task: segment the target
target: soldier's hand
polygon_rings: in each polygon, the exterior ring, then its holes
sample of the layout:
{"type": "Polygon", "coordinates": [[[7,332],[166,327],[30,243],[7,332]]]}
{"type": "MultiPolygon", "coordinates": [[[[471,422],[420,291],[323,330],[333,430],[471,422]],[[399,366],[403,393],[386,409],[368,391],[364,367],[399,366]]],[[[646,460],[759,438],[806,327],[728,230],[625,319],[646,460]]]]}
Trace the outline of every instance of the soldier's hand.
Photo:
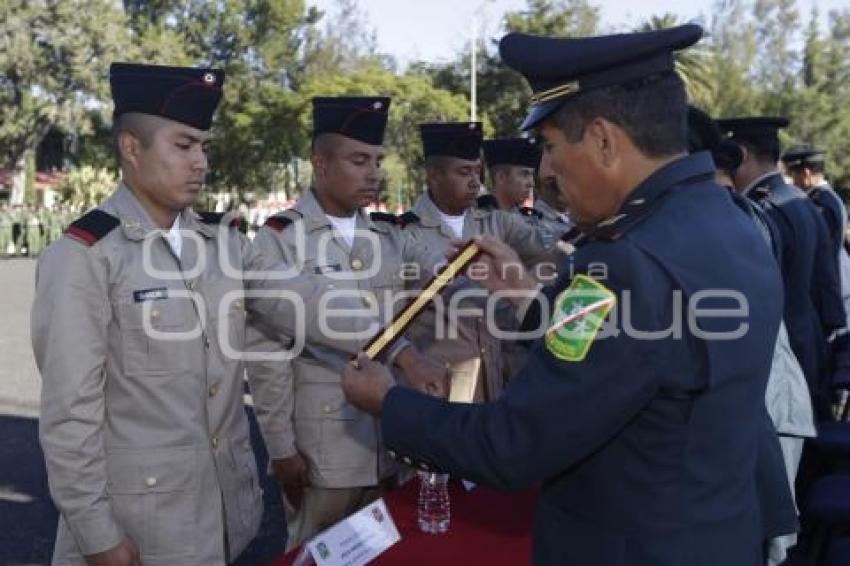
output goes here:
{"type": "MultiPolygon", "coordinates": [[[[482,252],[478,259],[472,263],[467,272],[470,278],[483,287],[491,291],[516,290],[536,290],[537,284],[533,277],[528,273],[519,257],[512,248],[500,240],[491,236],[479,236],[474,239],[482,252]]],[[[456,247],[460,242],[452,242],[456,247]]]]}
{"type": "Polygon", "coordinates": [[[362,352],[358,358],[345,366],[342,376],[342,385],[346,398],[350,403],[363,411],[376,416],[381,414],[384,397],[391,388],[395,385],[393,377],[389,370],[383,365],[371,360],[362,352]]]}
{"type": "Polygon", "coordinates": [[[108,550],[98,553],[86,556],[85,559],[88,566],[142,566],[140,553],[136,545],[130,538],[125,536],[118,545],[108,550]]]}
{"type": "Polygon", "coordinates": [[[396,363],[404,372],[405,383],[411,387],[429,395],[441,398],[447,398],[449,387],[449,373],[446,367],[430,357],[423,354],[414,346],[410,345],[403,350],[396,358],[396,363]]]}
{"type": "Polygon", "coordinates": [[[300,454],[296,453],[295,455],[285,458],[271,460],[274,473],[282,487],[289,503],[296,510],[300,508],[303,499],[304,491],[308,484],[308,467],[306,462],[300,454]]]}

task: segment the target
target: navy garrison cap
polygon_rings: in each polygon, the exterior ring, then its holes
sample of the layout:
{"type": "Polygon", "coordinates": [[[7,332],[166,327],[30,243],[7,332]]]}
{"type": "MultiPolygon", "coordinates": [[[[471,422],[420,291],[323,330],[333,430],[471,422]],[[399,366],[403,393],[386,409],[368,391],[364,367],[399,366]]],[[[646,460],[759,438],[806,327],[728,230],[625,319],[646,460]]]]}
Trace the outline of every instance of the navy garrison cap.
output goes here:
{"type": "Polygon", "coordinates": [[[674,71],[674,51],[686,48],[698,41],[704,30],[693,23],[657,31],[580,38],[545,37],[512,32],[501,39],[499,47],[501,58],[507,65],[523,75],[533,91],[529,113],[520,127],[524,130],[534,128],[555,111],[572,95],[597,88],[633,82],[646,77],[674,71]]]}
{"type": "Polygon", "coordinates": [[[540,161],[541,152],[537,143],[533,138],[511,138],[509,139],[500,139],[484,140],[483,145],[484,153],[488,167],[499,165],[512,165],[537,169],[540,161]]]}
{"type": "Polygon", "coordinates": [[[210,130],[213,115],[220,101],[225,76],[223,71],[218,69],[162,66],[130,63],[113,63],[110,68],[110,83],[114,106],[113,119],[125,113],[135,112],[159,116],[179,122],[201,130],[210,130]]]}
{"type": "Polygon", "coordinates": [[[372,145],[382,145],[390,106],[390,97],[372,97],[358,96],[356,97],[316,97],[312,99],[313,111],[313,138],[323,134],[339,134],[372,145]]]}
{"type": "Polygon", "coordinates": [[[825,151],[811,146],[796,146],[789,149],[782,157],[782,161],[786,167],[790,169],[797,168],[804,168],[808,166],[823,165],[825,161],[825,151]]]}
{"type": "Polygon", "coordinates": [[[740,147],[729,139],[725,139],[716,121],[699,108],[689,105],[688,110],[688,142],[689,152],[708,151],[710,152],[717,168],[730,172],[734,171],[740,166],[743,159],[743,153],[740,147]]]}
{"type": "Polygon", "coordinates": [[[446,122],[442,123],[430,123],[420,124],[420,130],[423,146],[423,153],[425,157],[436,156],[447,156],[470,160],[479,159],[483,140],[482,127],[480,122],[446,122]]]}
{"type": "Polygon", "coordinates": [[[787,127],[789,123],[788,119],[781,117],[743,117],[717,120],[722,133],[726,136],[734,140],[739,140],[756,141],[761,140],[778,142],[778,130],[787,127]]]}

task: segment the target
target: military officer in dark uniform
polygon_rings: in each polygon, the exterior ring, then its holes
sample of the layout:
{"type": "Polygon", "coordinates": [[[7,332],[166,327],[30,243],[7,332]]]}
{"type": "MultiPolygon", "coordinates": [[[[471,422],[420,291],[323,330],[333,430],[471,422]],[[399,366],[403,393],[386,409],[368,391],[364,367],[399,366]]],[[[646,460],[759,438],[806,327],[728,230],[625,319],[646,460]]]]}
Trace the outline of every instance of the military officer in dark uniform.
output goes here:
{"type": "Polygon", "coordinates": [[[782,157],[782,161],[795,186],[801,188],[812,200],[821,212],[827,225],[833,248],[836,255],[844,246],[847,221],[847,213],[844,203],[825,178],[825,151],[817,148],[804,146],[799,146],[789,149],[782,157]]]}
{"type": "MultiPolygon", "coordinates": [[[[543,482],[535,519],[534,563],[538,564],[647,565],[755,565],[763,558],[756,465],[758,448],[765,437],[764,392],[782,309],[780,274],[756,226],[714,182],[714,166],[708,154],[686,155],[686,90],[674,70],[673,52],[696,43],[703,31],[696,24],[661,31],[577,39],[545,38],[512,33],[500,41],[502,60],[526,76],[534,92],[531,110],[522,127],[537,128],[544,141],[542,172],[554,174],[580,230],[574,242],[573,268],[547,290],[526,303],[523,327],[543,330],[529,354],[529,362],[494,404],[468,406],[453,405],[393,386],[387,370],[360,357],[360,368],[347,367],[343,383],[350,400],[367,410],[381,414],[385,441],[396,454],[477,481],[508,488],[543,482]]],[[[508,249],[489,238],[478,238],[492,276],[482,283],[491,288],[534,289],[532,277],[512,271],[505,277],[500,267],[517,259],[508,249]]]]}
{"type": "Polygon", "coordinates": [[[789,125],[787,119],[770,117],[753,117],[719,120],[719,126],[742,150],[743,158],[732,179],[739,192],[760,204],[777,228],[784,288],[785,310],[784,317],[793,349],[805,373],[817,415],[821,418],[829,416],[829,348],[827,337],[835,330],[844,326],[845,317],[837,265],[825,224],[813,203],[800,189],[786,183],[777,168],[780,152],[777,130],[789,125]]]}

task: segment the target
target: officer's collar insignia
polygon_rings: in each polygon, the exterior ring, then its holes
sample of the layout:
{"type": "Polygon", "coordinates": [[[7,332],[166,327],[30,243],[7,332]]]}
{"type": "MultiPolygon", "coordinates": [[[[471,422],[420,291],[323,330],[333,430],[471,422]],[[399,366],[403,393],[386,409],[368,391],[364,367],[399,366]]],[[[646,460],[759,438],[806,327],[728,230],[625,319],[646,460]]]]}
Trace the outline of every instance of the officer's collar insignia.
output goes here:
{"type": "Polygon", "coordinates": [[[557,242],[556,247],[568,256],[574,253],[579,245],[587,238],[587,235],[580,229],[576,226],[574,226],[562,235],[557,242]]]}
{"type": "Polygon", "coordinates": [[[576,250],[576,246],[572,243],[567,241],[561,240],[556,241],[556,247],[563,253],[566,255],[572,255],[576,250]]]}
{"type": "Polygon", "coordinates": [[[623,219],[628,215],[624,214],[618,214],[600,222],[595,226],[598,228],[603,228],[614,225],[618,222],[623,219]]]}
{"type": "Polygon", "coordinates": [[[756,187],[752,191],[753,196],[756,200],[760,200],[769,196],[771,192],[769,186],[764,185],[756,187]]]}
{"type": "Polygon", "coordinates": [[[575,362],[584,360],[606,318],[616,303],[616,295],[610,290],[594,279],[585,275],[579,274],[572,281],[569,287],[556,297],[554,313],[545,334],[545,345],[551,354],[561,360],[575,362]]]}

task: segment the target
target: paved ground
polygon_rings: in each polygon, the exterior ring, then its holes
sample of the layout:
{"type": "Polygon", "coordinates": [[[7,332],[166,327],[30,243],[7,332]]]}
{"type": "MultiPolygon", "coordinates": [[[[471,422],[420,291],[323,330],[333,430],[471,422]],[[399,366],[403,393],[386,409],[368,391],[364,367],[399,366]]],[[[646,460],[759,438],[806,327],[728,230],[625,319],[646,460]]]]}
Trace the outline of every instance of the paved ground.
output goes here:
{"type": "Polygon", "coordinates": [[[29,329],[29,313],[33,298],[34,290],[35,261],[27,259],[16,259],[12,260],[0,260],[0,414],[10,414],[33,417],[37,416],[38,399],[40,392],[40,381],[31,351],[29,329]]]}
{"type": "MultiPolygon", "coordinates": [[[[57,512],[49,497],[45,468],[37,437],[37,422],[40,381],[31,351],[29,332],[29,311],[33,297],[35,262],[30,259],[0,260],[0,440],[0,553],[0,566],[12,566],[49,564],[57,520],[57,512]]],[[[265,512],[260,534],[239,560],[239,566],[262,565],[283,551],[285,541],[283,515],[279,494],[272,478],[262,474],[265,494],[265,512]]],[[[266,470],[267,455],[260,440],[253,417],[249,412],[258,470],[266,470]]]]}

